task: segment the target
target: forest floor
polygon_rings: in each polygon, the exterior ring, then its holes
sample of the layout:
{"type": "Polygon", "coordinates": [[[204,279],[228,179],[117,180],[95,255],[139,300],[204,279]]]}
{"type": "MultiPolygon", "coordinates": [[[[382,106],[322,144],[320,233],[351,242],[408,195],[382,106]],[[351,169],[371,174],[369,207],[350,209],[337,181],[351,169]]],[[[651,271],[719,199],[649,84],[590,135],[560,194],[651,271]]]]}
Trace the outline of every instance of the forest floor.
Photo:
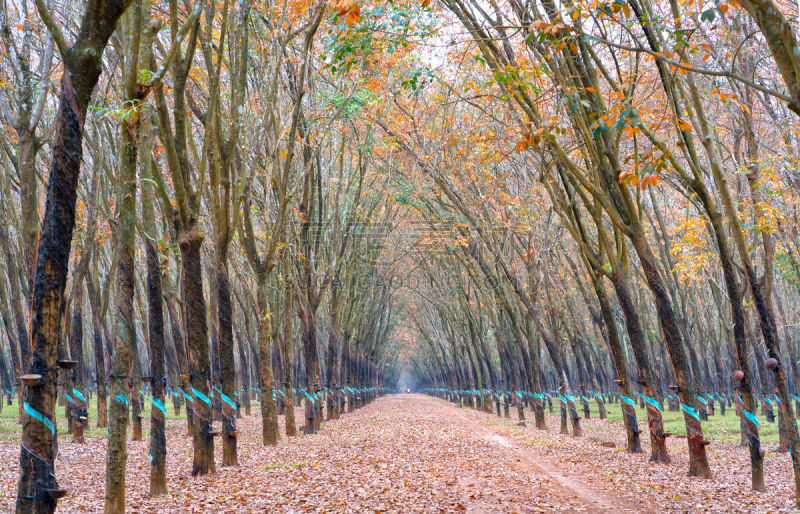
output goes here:
{"type": "MultiPolygon", "coordinates": [[[[624,452],[624,434],[620,422],[595,419],[582,420],[585,436],[578,438],[558,434],[559,418],[548,415],[548,431],[519,426],[515,418],[505,419],[421,395],[391,395],[322,425],[320,434],[282,439],[276,448],[262,447],[259,411],[236,421],[240,434],[238,467],[220,467],[222,449],[217,445],[217,474],[204,477],[191,478],[191,440],[185,436],[185,419],[168,419],[168,496],[149,498],[149,441],[128,441],[127,504],[130,512],[308,512],[436,512],[445,511],[496,512],[585,511],[593,512],[700,511],[793,511],[793,492],[790,455],[768,452],[765,464],[768,493],[752,493],[749,489],[749,466],[747,452],[736,444],[714,440],[708,451],[715,480],[687,478],[686,439],[669,438],[672,465],[649,464],[647,453],[632,455],[624,452]],[[602,447],[601,442],[616,442],[616,448],[602,447]]],[[[107,438],[97,434],[81,446],[62,439],[57,465],[58,481],[70,494],[59,502],[59,512],[102,512],[107,438]]],[[[13,511],[18,473],[19,439],[7,436],[0,441],[0,512],[13,511]]],[[[297,409],[297,420],[302,420],[302,410],[297,409]]]]}

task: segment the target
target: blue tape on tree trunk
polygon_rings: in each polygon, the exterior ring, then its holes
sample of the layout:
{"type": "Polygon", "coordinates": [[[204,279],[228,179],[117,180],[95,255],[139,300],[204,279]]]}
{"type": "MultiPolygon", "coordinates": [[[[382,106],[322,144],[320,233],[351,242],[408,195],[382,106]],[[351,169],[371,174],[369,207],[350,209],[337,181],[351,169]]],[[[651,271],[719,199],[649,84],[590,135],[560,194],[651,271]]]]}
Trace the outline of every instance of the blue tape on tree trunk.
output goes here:
{"type": "Polygon", "coordinates": [[[125,405],[126,409],[128,406],[128,401],[123,390],[119,387],[117,387],[117,389],[120,393],[115,395],[115,399],[119,402],[125,405]]]}
{"type": "Polygon", "coordinates": [[[745,416],[747,420],[754,424],[757,429],[759,425],[759,424],[758,420],[755,415],[751,412],[746,410],[743,410],[745,416]]]}
{"type": "Polygon", "coordinates": [[[699,422],[700,418],[695,409],[687,405],[682,403],[681,405],[684,412],[688,414],[699,422]]]}
{"type": "Polygon", "coordinates": [[[52,421],[41,413],[32,407],[29,403],[25,402],[24,407],[25,412],[48,428],[53,436],[55,434],[55,427],[52,421]]]}
{"type": "Polygon", "coordinates": [[[166,408],[162,401],[154,397],[152,399],[152,405],[158,409],[166,416],[166,408]]]}
{"type": "MultiPolygon", "coordinates": [[[[226,395],[219,389],[215,386],[212,389],[218,392],[222,400],[232,408],[236,409],[236,406],[234,402],[226,395]]],[[[273,390],[273,399],[275,394],[273,390]]]]}
{"type": "Polygon", "coordinates": [[[192,387],[192,392],[195,396],[195,397],[199,399],[205,403],[209,406],[211,405],[211,402],[208,396],[205,395],[199,391],[192,387]]]}
{"type": "Polygon", "coordinates": [[[85,403],[87,401],[85,397],[80,391],[75,388],[73,388],[73,394],[78,398],[85,403]]]}
{"type": "Polygon", "coordinates": [[[646,395],[642,394],[642,397],[645,401],[647,403],[655,408],[660,412],[662,411],[662,408],[660,404],[655,400],[646,395]]]}

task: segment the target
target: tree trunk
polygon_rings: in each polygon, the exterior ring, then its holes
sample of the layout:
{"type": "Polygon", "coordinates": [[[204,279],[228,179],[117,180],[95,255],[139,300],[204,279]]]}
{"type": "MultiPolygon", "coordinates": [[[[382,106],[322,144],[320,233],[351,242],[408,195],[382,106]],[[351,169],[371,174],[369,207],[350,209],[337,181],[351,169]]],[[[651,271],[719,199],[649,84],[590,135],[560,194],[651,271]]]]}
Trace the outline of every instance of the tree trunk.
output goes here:
{"type": "Polygon", "coordinates": [[[305,386],[305,434],[313,434],[316,430],[316,401],[314,396],[319,385],[319,377],[317,371],[318,358],[317,355],[316,324],[314,314],[307,308],[300,308],[300,315],[301,327],[303,338],[303,348],[305,364],[306,381],[305,386]]]}
{"type": "MultiPolygon", "coordinates": [[[[271,315],[267,294],[267,282],[265,276],[259,276],[258,281],[257,299],[259,311],[258,341],[259,347],[259,371],[261,383],[260,399],[262,420],[262,443],[266,446],[275,446],[279,439],[275,400],[273,396],[273,381],[274,383],[271,346],[272,340],[271,315]]],[[[287,437],[289,431],[287,422],[287,437]]]]}
{"type": "MultiPolygon", "coordinates": [[[[742,409],[740,414],[749,446],[751,469],[751,488],[756,491],[766,491],[763,468],[763,456],[761,455],[758,422],[755,416],[755,403],[752,390],[750,370],[748,364],[748,353],[746,334],[746,322],[733,265],[732,257],[722,219],[707,192],[702,190],[700,197],[706,207],[716,240],[732,316],[734,339],[739,370],[743,371],[743,377],[738,386],[742,401],[742,409]]],[[[724,405],[721,410],[724,416],[724,405]]]]}
{"type": "Polygon", "coordinates": [[[70,337],[70,349],[71,359],[77,362],[77,366],[71,371],[72,389],[69,393],[73,400],[73,442],[81,444],[85,442],[83,435],[84,429],[88,423],[88,403],[85,395],[86,391],[83,382],[83,285],[79,283],[74,286],[72,319],[70,337]]]}
{"type": "Polygon", "coordinates": [[[182,227],[180,219],[176,217],[176,230],[181,251],[184,278],[183,291],[188,358],[190,373],[189,383],[193,397],[192,408],[192,418],[193,456],[192,475],[204,475],[215,471],[211,404],[209,374],[209,347],[206,320],[206,306],[203,291],[201,249],[203,238],[196,220],[190,227],[182,227]]]}
{"type": "Polygon", "coordinates": [[[218,329],[219,346],[220,380],[221,390],[215,391],[222,401],[221,409],[222,419],[223,466],[234,466],[238,464],[237,439],[238,435],[235,424],[236,406],[234,401],[235,395],[235,372],[233,351],[232,306],[229,282],[229,276],[226,263],[226,256],[217,256],[216,268],[218,329]]]}
{"type": "Polygon", "coordinates": [[[293,295],[291,282],[287,281],[284,287],[284,318],[282,327],[283,329],[283,359],[285,363],[284,369],[285,373],[284,379],[286,411],[285,418],[285,429],[287,437],[292,437],[297,435],[294,407],[296,397],[295,393],[294,368],[294,353],[293,324],[294,309],[293,304],[293,295]]]}
{"type": "Polygon", "coordinates": [[[637,225],[633,230],[631,240],[640,260],[646,279],[655,301],[658,316],[675,375],[686,427],[690,459],[689,476],[699,476],[705,478],[711,478],[705,447],[708,443],[703,436],[700,420],[696,410],[697,404],[694,386],[691,380],[688,362],[682,340],[668,296],[661,277],[654,263],[654,258],[647,243],[641,226],[637,225]]]}
{"type": "Polygon", "coordinates": [[[242,342],[243,337],[240,331],[237,342],[240,363],[241,367],[241,377],[242,383],[241,394],[239,394],[239,398],[245,410],[245,415],[250,417],[251,413],[250,389],[251,387],[250,372],[250,363],[247,355],[246,344],[242,342]]]}
{"type": "MultiPolygon", "coordinates": [[[[627,443],[627,450],[632,453],[641,453],[640,432],[637,422],[635,408],[625,398],[631,397],[628,369],[624,350],[621,343],[605,287],[597,279],[592,279],[596,294],[598,298],[607,339],[615,367],[620,393],[625,401],[621,402],[624,424],[626,429],[627,443]]],[[[654,459],[656,445],[653,441],[653,450],[650,460],[663,461],[662,458],[654,459]]],[[[664,445],[664,455],[668,463],[669,459],[664,445]]],[[[652,421],[651,424],[651,440],[656,441],[652,436],[652,421]]],[[[661,431],[663,440],[663,427],[661,431]]],[[[649,421],[652,416],[648,415],[649,421]]]]}
{"type": "Polygon", "coordinates": [[[17,128],[18,144],[18,160],[20,179],[20,190],[22,234],[25,252],[25,267],[29,281],[29,287],[33,286],[30,278],[34,277],[36,265],[39,221],[38,179],[36,175],[36,160],[37,146],[35,131],[30,129],[27,122],[17,128]]]}
{"type": "Polygon", "coordinates": [[[98,293],[95,288],[92,279],[88,278],[87,283],[90,307],[92,311],[93,346],[95,361],[95,370],[97,389],[97,428],[104,428],[108,427],[107,400],[108,393],[107,389],[106,376],[105,354],[103,336],[103,329],[100,318],[98,293]]]}
{"type": "Polygon", "coordinates": [[[39,512],[54,512],[59,494],[53,464],[57,449],[55,421],[57,347],[61,329],[60,314],[74,225],[76,195],[82,148],[83,108],[78,107],[68,70],[64,70],[56,122],[53,163],[48,184],[44,215],[39,243],[31,309],[33,353],[29,374],[41,375],[41,379],[25,389],[24,400],[23,431],[20,456],[20,476],[16,509],[18,513],[39,512]]]}
{"type": "MultiPolygon", "coordinates": [[[[142,192],[142,220],[147,236],[142,239],[145,247],[147,272],[146,279],[148,310],[148,323],[151,365],[150,381],[152,398],[151,403],[150,450],[150,497],[167,494],[166,475],[166,416],[165,393],[166,376],[165,371],[165,342],[161,270],[158,249],[154,241],[157,236],[153,210],[153,200],[150,186],[146,185],[142,192]]],[[[151,174],[156,172],[150,153],[151,139],[144,142],[143,149],[145,153],[144,164],[151,174]]],[[[144,124],[145,128],[150,124],[144,124]]]]}
{"type": "MultiPolygon", "coordinates": [[[[328,349],[326,363],[326,377],[327,381],[326,400],[326,409],[327,419],[339,419],[338,408],[338,402],[336,397],[338,386],[334,378],[337,374],[339,364],[338,357],[338,328],[336,325],[336,317],[335,313],[331,312],[328,339],[328,349]]],[[[334,309],[336,304],[331,301],[331,308],[334,309]]]]}
{"type": "Polygon", "coordinates": [[[63,492],[59,489],[53,465],[57,449],[56,429],[54,424],[56,392],[56,357],[61,328],[60,317],[74,226],[77,188],[82,152],[84,119],[91,95],[100,75],[102,53],[119,17],[131,0],[110,0],[101,4],[88,3],[74,46],[65,51],[58,110],[54,123],[53,156],[42,222],[38,240],[35,276],[31,296],[31,344],[33,352],[29,373],[42,376],[26,388],[20,458],[20,475],[16,508],[17,513],[40,512],[53,512],[63,492]]]}
{"type": "Polygon", "coordinates": [[[344,387],[344,399],[346,412],[351,412],[353,403],[352,384],[351,362],[350,349],[351,336],[349,332],[345,331],[343,340],[342,359],[342,383],[344,387]]]}
{"type": "Polygon", "coordinates": [[[166,479],[166,407],[164,403],[165,396],[165,364],[164,331],[162,293],[158,252],[152,240],[145,241],[147,264],[147,280],[149,316],[148,323],[150,338],[150,352],[152,364],[151,384],[152,404],[151,412],[150,445],[151,468],[150,479],[150,496],[167,494],[166,479]]]}
{"type": "Polygon", "coordinates": [[[647,351],[646,343],[638,315],[625,278],[618,269],[612,271],[611,281],[623,312],[630,343],[633,350],[639,376],[644,394],[654,402],[648,402],[647,410],[649,431],[651,440],[651,452],[650,461],[667,463],[671,462],[666,445],[666,435],[664,431],[662,411],[659,407],[653,388],[654,381],[651,361],[647,351]]]}
{"type": "MultiPolygon", "coordinates": [[[[119,176],[119,216],[117,262],[117,282],[113,361],[112,386],[114,397],[111,408],[106,476],[105,513],[125,513],[125,474],[127,459],[127,418],[129,405],[133,407],[133,417],[139,416],[138,406],[139,402],[136,333],[134,322],[134,298],[135,292],[134,265],[134,242],[136,226],[136,188],[137,132],[136,128],[122,122],[120,149],[121,157],[119,176]]],[[[136,425],[135,421],[133,439],[137,440],[136,425]]]]}

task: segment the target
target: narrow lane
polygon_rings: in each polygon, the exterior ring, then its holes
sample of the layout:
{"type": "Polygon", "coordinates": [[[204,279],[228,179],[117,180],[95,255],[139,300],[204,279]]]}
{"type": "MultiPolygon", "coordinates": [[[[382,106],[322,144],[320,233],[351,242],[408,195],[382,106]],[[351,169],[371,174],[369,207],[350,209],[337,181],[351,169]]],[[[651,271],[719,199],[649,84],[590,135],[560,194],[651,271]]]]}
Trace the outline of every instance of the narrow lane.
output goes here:
{"type": "MultiPolygon", "coordinates": [[[[168,497],[148,498],[148,442],[129,442],[127,504],[131,512],[385,512],[465,512],[621,511],[619,505],[575,481],[540,465],[540,448],[520,443],[486,420],[480,420],[452,404],[422,395],[389,395],[334,421],[324,422],[320,434],[283,439],[276,448],[266,448],[260,445],[260,419],[258,411],[240,420],[240,467],[221,468],[221,450],[217,444],[217,475],[194,478],[190,476],[191,444],[181,420],[172,420],[168,432],[168,497]]],[[[70,495],[59,504],[60,512],[102,511],[106,438],[91,438],[86,445],[63,445],[57,463],[57,473],[70,495]]],[[[12,475],[16,441],[1,441],[2,475],[12,475]]],[[[14,491],[0,491],[0,505],[9,505],[14,491]]]]}

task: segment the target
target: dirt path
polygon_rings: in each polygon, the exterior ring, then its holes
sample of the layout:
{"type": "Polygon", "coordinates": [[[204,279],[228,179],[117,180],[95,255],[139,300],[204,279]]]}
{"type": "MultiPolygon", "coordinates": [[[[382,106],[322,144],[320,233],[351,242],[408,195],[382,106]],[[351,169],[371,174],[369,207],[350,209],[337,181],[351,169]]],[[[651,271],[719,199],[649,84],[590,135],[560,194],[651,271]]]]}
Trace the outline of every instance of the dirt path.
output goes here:
{"type": "MultiPolygon", "coordinates": [[[[750,490],[748,451],[737,444],[713,440],[708,449],[714,478],[710,480],[687,476],[688,456],[685,438],[671,437],[667,443],[672,460],[670,465],[649,462],[649,445],[643,441],[643,453],[632,454],[625,451],[625,432],[620,422],[592,418],[582,420],[584,437],[558,434],[558,405],[553,413],[547,413],[547,431],[537,430],[529,418],[527,426],[518,426],[516,419],[507,419],[472,409],[461,409],[437,399],[443,405],[450,407],[478,427],[488,427],[488,438],[515,452],[519,459],[518,468],[547,474],[554,483],[575,494],[595,511],[647,512],[795,512],[791,460],[788,454],[768,451],[765,461],[766,493],[755,493],[750,490]]],[[[619,405],[609,405],[613,409],[619,409],[619,405]]]]}
{"type": "MultiPolygon", "coordinates": [[[[191,440],[185,436],[185,420],[168,421],[168,496],[148,498],[149,471],[148,440],[128,443],[127,502],[129,512],[534,512],[547,511],[632,512],[795,512],[790,456],[769,452],[765,461],[768,493],[749,492],[748,453],[736,444],[715,443],[709,447],[715,479],[686,478],[687,461],[685,440],[673,438],[668,443],[674,463],[668,466],[648,462],[647,455],[624,452],[624,434],[619,423],[594,419],[583,422],[585,436],[580,438],[557,434],[558,418],[547,416],[549,431],[517,426],[517,422],[420,395],[388,395],[336,421],[325,422],[319,435],[283,438],[277,447],[267,449],[260,444],[260,412],[239,420],[240,467],[218,468],[215,476],[191,478],[191,440]],[[616,442],[616,448],[602,447],[601,441],[616,442]]],[[[70,494],[59,503],[59,512],[102,512],[105,475],[106,437],[93,437],[86,445],[62,444],[55,468],[60,483],[70,494]]],[[[0,513],[13,511],[18,476],[19,440],[0,440],[0,513]]],[[[221,448],[216,447],[216,463],[221,463],[221,448]]],[[[5,427],[9,431],[18,430],[18,425],[5,427]]]]}
{"type": "MultiPolygon", "coordinates": [[[[503,429],[497,426],[484,423],[478,423],[485,434],[486,439],[498,446],[500,452],[511,452],[515,468],[521,472],[545,477],[550,485],[553,494],[559,494],[564,498],[577,499],[585,504],[587,511],[592,512],[638,512],[637,508],[625,499],[597,489],[592,488],[584,477],[559,468],[552,460],[546,457],[534,447],[520,443],[517,439],[508,437],[503,429]]],[[[475,423],[474,419],[467,416],[459,409],[448,404],[466,423],[475,423]]]]}
{"type": "MultiPolygon", "coordinates": [[[[310,511],[363,512],[423,512],[464,511],[469,512],[620,511],[622,503],[597,493],[577,479],[544,462],[536,449],[506,436],[501,428],[468,416],[462,409],[443,401],[419,395],[387,396],[336,421],[324,422],[321,433],[310,437],[283,438],[277,448],[264,448],[259,444],[260,428],[258,413],[238,421],[241,434],[239,468],[218,468],[216,476],[199,478],[190,477],[191,445],[180,422],[174,421],[168,433],[168,496],[154,499],[147,496],[149,473],[147,442],[129,442],[127,504],[132,512],[218,511],[231,512],[306,512],[310,511]]],[[[103,505],[106,438],[92,438],[85,446],[63,445],[56,467],[60,482],[71,494],[59,504],[61,511],[99,511],[103,505]]],[[[4,440],[0,446],[0,511],[8,511],[13,505],[17,473],[18,442],[4,440]]]]}
{"type": "MultiPolygon", "coordinates": [[[[129,442],[128,485],[127,502],[131,512],[219,511],[224,512],[331,512],[439,512],[443,511],[496,512],[582,511],[599,512],[624,510],[624,503],[597,493],[574,476],[568,476],[537,453],[537,449],[508,437],[503,428],[474,418],[452,404],[419,395],[387,396],[338,420],[324,423],[320,434],[283,440],[275,449],[259,445],[260,429],[258,413],[240,420],[240,467],[219,469],[214,477],[193,478],[188,474],[191,458],[190,440],[184,436],[183,423],[174,422],[168,433],[168,496],[154,499],[147,496],[149,469],[146,442],[129,442]]],[[[105,438],[92,438],[85,446],[63,445],[56,467],[60,482],[71,494],[60,503],[59,511],[68,512],[102,510],[104,487],[105,438]]],[[[13,505],[17,473],[18,441],[2,441],[0,448],[0,511],[8,511],[13,505]]]]}

